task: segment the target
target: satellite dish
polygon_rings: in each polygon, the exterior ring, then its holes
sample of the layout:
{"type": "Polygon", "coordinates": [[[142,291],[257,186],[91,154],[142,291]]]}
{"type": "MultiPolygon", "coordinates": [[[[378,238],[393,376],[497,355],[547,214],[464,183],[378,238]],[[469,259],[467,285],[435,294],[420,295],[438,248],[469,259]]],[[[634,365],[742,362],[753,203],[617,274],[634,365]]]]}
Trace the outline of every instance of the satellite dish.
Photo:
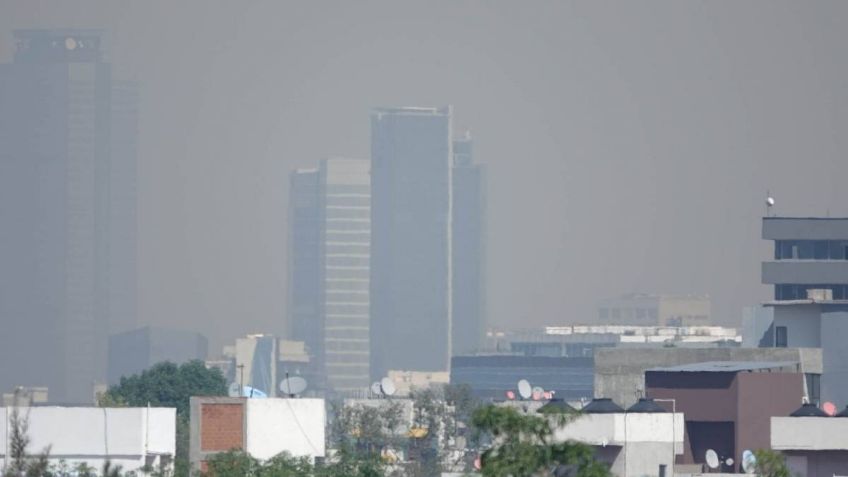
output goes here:
{"type": "Polygon", "coordinates": [[[752,474],[756,471],[756,457],[754,453],[749,450],[744,450],[742,456],[742,467],[745,473],[752,474]]]}
{"type": "Polygon", "coordinates": [[[372,394],[377,395],[377,396],[382,395],[382,391],[381,389],[380,382],[379,381],[375,381],[371,386],[370,390],[371,390],[372,394]]]}
{"type": "Polygon", "coordinates": [[[525,379],[521,379],[517,384],[519,395],[524,399],[529,399],[532,395],[532,388],[529,382],[525,379]]]}
{"type": "Polygon", "coordinates": [[[536,386],[532,388],[532,398],[534,401],[538,401],[544,398],[544,390],[541,386],[536,386]]]}
{"type": "Polygon", "coordinates": [[[307,381],[303,378],[299,376],[291,376],[293,377],[288,377],[281,381],[280,386],[280,390],[283,394],[291,396],[297,395],[302,393],[306,389],[307,385],[307,381]]]}
{"type": "Polygon", "coordinates": [[[829,416],[833,416],[837,413],[837,409],[834,403],[830,402],[824,402],[821,407],[824,412],[829,416]]]}
{"type": "Polygon", "coordinates": [[[516,397],[514,391],[511,390],[507,390],[505,394],[507,399],[510,400],[515,400],[516,397]]]}
{"type": "Polygon", "coordinates": [[[240,387],[238,383],[234,382],[229,385],[228,390],[228,396],[231,397],[240,397],[240,387]]]}
{"type": "Polygon", "coordinates": [[[268,398],[267,394],[263,391],[249,386],[242,386],[242,397],[253,398],[268,398]]]}
{"type": "Polygon", "coordinates": [[[728,457],[725,461],[725,465],[729,467],[733,465],[735,461],[734,460],[732,457],[728,457]]]}
{"type": "Polygon", "coordinates": [[[718,455],[713,449],[708,449],[705,454],[705,458],[707,466],[712,469],[716,469],[719,467],[720,463],[718,455]]]}
{"type": "Polygon", "coordinates": [[[769,196],[766,200],[766,205],[769,207],[771,207],[775,205],[775,200],[773,197],[769,196]]]}
{"type": "Polygon", "coordinates": [[[380,382],[381,392],[387,396],[393,396],[396,392],[396,387],[392,379],[388,377],[383,377],[380,382]]]}

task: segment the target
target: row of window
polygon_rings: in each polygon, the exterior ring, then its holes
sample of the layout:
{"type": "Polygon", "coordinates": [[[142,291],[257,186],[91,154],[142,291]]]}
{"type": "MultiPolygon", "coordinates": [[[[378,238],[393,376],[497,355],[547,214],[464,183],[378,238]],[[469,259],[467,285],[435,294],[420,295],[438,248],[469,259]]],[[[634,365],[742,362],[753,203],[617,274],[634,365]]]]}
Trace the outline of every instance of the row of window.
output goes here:
{"type": "Polygon", "coordinates": [[[775,242],[774,259],[779,260],[793,259],[800,260],[844,260],[848,259],[848,241],[844,240],[777,240],[775,242]]]}
{"type": "Polygon", "coordinates": [[[807,290],[814,289],[827,289],[832,291],[832,299],[837,300],[843,300],[848,299],[848,285],[844,284],[780,284],[775,286],[775,300],[799,300],[808,299],[807,290]]]}

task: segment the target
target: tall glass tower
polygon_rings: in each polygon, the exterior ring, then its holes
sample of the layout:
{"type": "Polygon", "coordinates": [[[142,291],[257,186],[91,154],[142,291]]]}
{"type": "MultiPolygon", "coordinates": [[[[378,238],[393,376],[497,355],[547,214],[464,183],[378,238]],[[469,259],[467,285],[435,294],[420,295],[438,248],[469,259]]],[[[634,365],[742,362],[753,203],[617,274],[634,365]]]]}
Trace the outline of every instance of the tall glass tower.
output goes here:
{"type": "Polygon", "coordinates": [[[451,352],[451,212],[452,112],[450,107],[438,108],[378,108],[371,112],[372,186],[371,334],[371,373],[373,378],[383,377],[389,369],[417,371],[448,371],[451,352]]]}
{"type": "Polygon", "coordinates": [[[113,86],[110,64],[103,60],[99,32],[84,30],[26,30],[15,32],[16,50],[13,63],[0,65],[0,323],[4,324],[0,339],[0,387],[7,390],[14,386],[48,386],[50,399],[71,402],[92,402],[94,384],[105,380],[107,338],[110,331],[123,331],[135,323],[135,121],[136,109],[134,93],[124,85],[115,96],[116,120],[113,124],[113,86]]]}

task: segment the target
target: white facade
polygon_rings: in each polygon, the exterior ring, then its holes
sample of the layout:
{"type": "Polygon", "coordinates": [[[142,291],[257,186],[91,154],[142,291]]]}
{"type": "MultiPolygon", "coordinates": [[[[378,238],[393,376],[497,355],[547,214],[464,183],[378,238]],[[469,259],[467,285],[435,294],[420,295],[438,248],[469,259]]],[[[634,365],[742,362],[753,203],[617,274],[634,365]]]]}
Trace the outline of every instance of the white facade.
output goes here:
{"type": "Polygon", "coordinates": [[[613,474],[622,477],[638,477],[648,475],[658,475],[659,465],[666,465],[667,475],[673,475],[673,456],[683,454],[684,428],[684,415],[680,413],[610,413],[608,414],[584,414],[555,431],[554,437],[557,441],[574,440],[595,446],[598,458],[608,463],[613,474]]]}
{"type": "Polygon", "coordinates": [[[771,446],[773,450],[788,451],[794,450],[813,451],[848,451],[848,418],[798,417],[771,417],[771,446]]]}
{"type": "Polygon", "coordinates": [[[326,419],[324,399],[246,399],[245,404],[245,451],[255,458],[265,460],[287,451],[291,456],[321,457],[325,455],[325,427],[326,419]]]}
{"type": "MultiPolygon", "coordinates": [[[[106,408],[84,407],[21,407],[19,411],[19,416],[28,418],[28,435],[31,440],[27,449],[30,454],[37,454],[50,447],[50,463],[58,464],[63,459],[71,468],[83,462],[99,471],[106,461],[127,471],[137,471],[147,464],[157,469],[160,463],[170,466],[175,453],[176,437],[176,410],[172,408],[106,408]]],[[[13,408],[0,408],[0,437],[2,457],[0,463],[5,466],[8,454],[13,408]]]]}

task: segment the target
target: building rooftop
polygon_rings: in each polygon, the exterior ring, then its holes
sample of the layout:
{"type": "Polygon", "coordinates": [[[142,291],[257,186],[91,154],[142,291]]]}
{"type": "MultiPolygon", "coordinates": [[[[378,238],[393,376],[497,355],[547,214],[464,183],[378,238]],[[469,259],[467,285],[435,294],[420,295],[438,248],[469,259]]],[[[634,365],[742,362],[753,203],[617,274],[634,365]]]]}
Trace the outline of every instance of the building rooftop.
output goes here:
{"type": "Polygon", "coordinates": [[[764,361],[760,362],[748,361],[712,361],[708,362],[695,363],[668,367],[660,367],[648,369],[647,371],[662,372],[733,372],[750,371],[780,368],[797,366],[800,363],[792,361],[764,361]]]}

